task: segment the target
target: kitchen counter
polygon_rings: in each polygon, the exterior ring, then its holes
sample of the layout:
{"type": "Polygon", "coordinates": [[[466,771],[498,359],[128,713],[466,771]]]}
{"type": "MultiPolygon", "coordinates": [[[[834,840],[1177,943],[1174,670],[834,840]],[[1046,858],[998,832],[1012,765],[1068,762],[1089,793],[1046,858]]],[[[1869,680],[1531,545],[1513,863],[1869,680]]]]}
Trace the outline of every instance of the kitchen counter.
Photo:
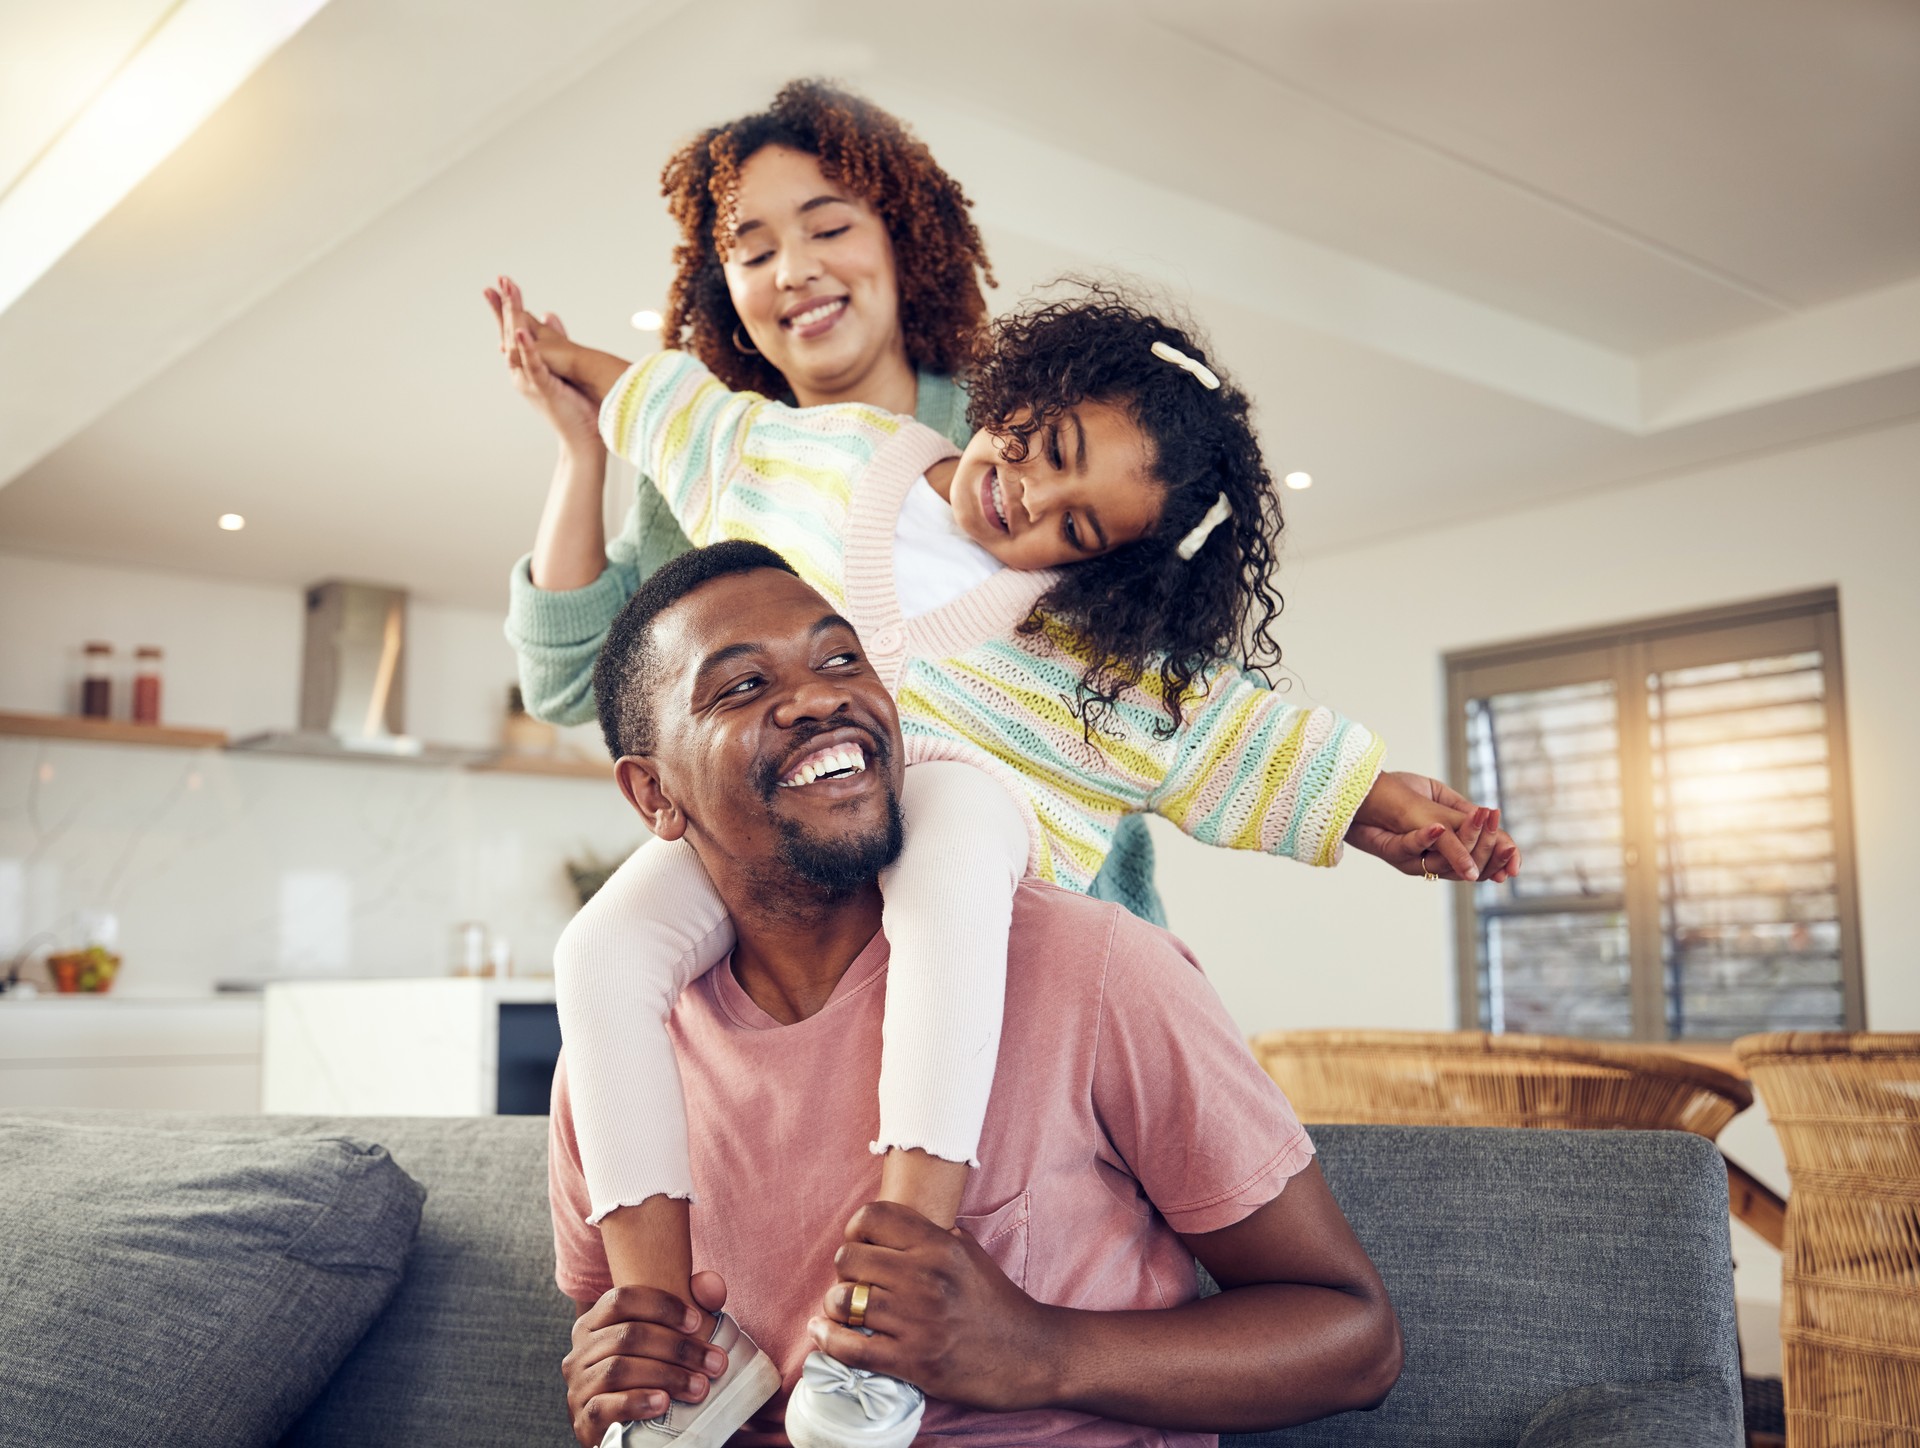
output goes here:
{"type": "Polygon", "coordinates": [[[559,1044],[552,978],[429,977],[269,983],[264,991],[262,1109],[272,1113],[339,1115],[472,1115],[544,1112],[559,1044]]]}
{"type": "Polygon", "coordinates": [[[256,998],[204,995],[41,995],[24,999],[10,992],[0,996],[0,1107],[103,1107],[250,1112],[260,1109],[262,1003],[256,998]]]}

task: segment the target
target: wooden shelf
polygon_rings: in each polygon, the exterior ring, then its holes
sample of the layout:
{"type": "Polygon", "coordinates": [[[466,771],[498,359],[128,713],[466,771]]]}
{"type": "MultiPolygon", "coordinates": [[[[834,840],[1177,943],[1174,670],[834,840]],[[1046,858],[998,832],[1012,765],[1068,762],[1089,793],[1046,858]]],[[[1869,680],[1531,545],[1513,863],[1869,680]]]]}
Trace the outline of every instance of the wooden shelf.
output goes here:
{"type": "Polygon", "coordinates": [[[193,749],[223,749],[229,740],[222,730],[186,728],[79,717],[0,712],[0,735],[193,749]]]}
{"type": "MultiPolygon", "coordinates": [[[[148,725],[80,717],[0,712],[0,735],[189,749],[227,749],[230,737],[221,730],[148,725]]],[[[503,754],[482,761],[458,766],[476,771],[554,778],[572,778],[611,781],[613,774],[611,762],[577,758],[503,754]]],[[[353,761],[364,757],[344,753],[337,757],[353,761]]],[[[397,762],[414,762],[403,758],[397,762]]]]}
{"type": "Polygon", "coordinates": [[[579,778],[611,781],[614,776],[611,762],[585,759],[503,754],[488,761],[468,766],[479,772],[505,773],[547,777],[579,778]]]}

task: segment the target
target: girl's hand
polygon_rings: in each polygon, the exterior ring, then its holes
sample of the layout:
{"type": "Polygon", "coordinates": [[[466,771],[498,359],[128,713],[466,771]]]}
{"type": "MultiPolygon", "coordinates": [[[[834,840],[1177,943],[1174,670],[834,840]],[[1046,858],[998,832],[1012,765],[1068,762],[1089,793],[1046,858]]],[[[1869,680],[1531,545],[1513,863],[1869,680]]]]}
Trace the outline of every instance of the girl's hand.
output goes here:
{"type": "Polygon", "coordinates": [[[541,321],[525,310],[521,293],[512,279],[501,277],[498,288],[483,288],[483,295],[494,313],[500,334],[499,349],[507,359],[514,388],[549,422],[566,446],[579,452],[600,454],[605,450],[598,433],[598,409],[594,401],[559,374],[574,349],[559,316],[550,313],[541,321]]]}
{"type": "Polygon", "coordinates": [[[1441,781],[1409,773],[1391,773],[1380,776],[1347,834],[1348,842],[1408,875],[1430,874],[1443,879],[1504,883],[1520,871],[1520,850],[1509,834],[1499,829],[1499,811],[1477,807],[1441,781]]]}

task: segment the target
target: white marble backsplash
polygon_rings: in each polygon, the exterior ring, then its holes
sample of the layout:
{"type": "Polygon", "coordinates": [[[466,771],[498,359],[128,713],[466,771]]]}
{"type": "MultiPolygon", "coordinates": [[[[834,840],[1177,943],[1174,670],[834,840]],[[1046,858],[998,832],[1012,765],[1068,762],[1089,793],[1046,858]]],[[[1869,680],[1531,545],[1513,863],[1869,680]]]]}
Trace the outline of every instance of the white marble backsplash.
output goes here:
{"type": "Polygon", "coordinates": [[[478,920],[511,943],[515,973],[547,974],[553,945],[576,905],[563,862],[588,851],[607,858],[635,848],[646,832],[610,781],[535,778],[406,765],[0,738],[0,960],[45,932],[72,945],[88,911],[113,912],[124,962],[115,994],[189,994],[208,991],[218,979],[445,974],[454,924],[478,920]]]}

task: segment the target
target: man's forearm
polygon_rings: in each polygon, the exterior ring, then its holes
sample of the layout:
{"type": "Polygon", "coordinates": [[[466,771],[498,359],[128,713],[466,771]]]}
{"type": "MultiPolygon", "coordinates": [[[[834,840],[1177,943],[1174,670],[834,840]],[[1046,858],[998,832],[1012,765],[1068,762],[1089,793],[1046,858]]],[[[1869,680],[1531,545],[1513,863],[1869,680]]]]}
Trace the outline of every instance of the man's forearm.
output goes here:
{"type": "Polygon", "coordinates": [[[1042,1331],[1053,1347],[1041,1365],[1051,1384],[1041,1390],[1044,1403],[1147,1426],[1198,1431],[1256,1431],[1281,1427],[1381,1402],[1399,1374],[1401,1346],[1397,1320],[1383,1295],[1373,1298],[1338,1289],[1292,1284],[1259,1284],[1165,1310],[1094,1312],[1049,1307],[1042,1331]]]}

